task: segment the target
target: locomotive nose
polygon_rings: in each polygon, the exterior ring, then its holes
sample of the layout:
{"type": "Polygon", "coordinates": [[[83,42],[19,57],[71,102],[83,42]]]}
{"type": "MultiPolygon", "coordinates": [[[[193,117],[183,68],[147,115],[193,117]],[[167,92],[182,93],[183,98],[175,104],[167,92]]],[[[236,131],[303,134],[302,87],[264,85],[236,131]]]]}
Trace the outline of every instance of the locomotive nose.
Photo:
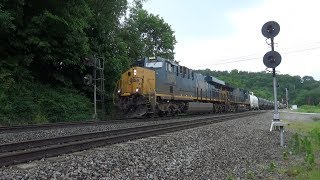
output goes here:
{"type": "Polygon", "coordinates": [[[137,93],[144,93],[140,91],[143,83],[143,76],[142,78],[139,74],[138,76],[138,70],[132,68],[127,71],[128,72],[123,73],[122,78],[121,76],[120,94],[121,95],[125,96],[137,93]]]}
{"type": "Polygon", "coordinates": [[[134,67],[122,74],[120,82],[120,87],[118,93],[122,96],[129,96],[133,94],[148,94],[155,89],[155,72],[151,70],[139,67],[134,67]]]}

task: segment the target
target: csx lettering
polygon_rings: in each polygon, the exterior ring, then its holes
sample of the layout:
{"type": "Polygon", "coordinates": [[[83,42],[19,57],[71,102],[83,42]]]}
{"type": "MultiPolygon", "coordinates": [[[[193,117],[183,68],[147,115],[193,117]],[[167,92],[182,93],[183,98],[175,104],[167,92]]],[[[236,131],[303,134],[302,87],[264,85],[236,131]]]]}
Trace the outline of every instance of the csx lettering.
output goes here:
{"type": "Polygon", "coordinates": [[[141,81],[137,78],[131,78],[130,81],[131,83],[135,82],[139,82],[141,81]]]}

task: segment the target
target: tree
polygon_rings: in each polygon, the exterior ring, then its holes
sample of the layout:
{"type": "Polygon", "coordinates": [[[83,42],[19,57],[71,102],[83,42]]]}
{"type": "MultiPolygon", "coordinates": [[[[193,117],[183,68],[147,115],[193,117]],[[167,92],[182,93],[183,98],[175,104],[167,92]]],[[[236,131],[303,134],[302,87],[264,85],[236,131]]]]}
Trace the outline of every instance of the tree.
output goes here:
{"type": "Polygon", "coordinates": [[[20,81],[36,78],[44,82],[71,84],[70,71],[80,71],[81,58],[90,51],[87,37],[84,30],[88,25],[87,19],[92,14],[85,0],[56,1],[54,0],[43,1],[39,0],[14,0],[10,1],[4,0],[2,6],[6,10],[5,15],[7,15],[7,22],[13,30],[8,33],[6,37],[1,36],[1,42],[6,42],[4,46],[1,43],[1,63],[15,80],[20,81]]]}
{"type": "Polygon", "coordinates": [[[120,19],[125,15],[127,8],[127,0],[97,0],[93,1],[89,0],[89,5],[94,15],[90,17],[89,24],[88,28],[86,29],[86,33],[89,39],[89,43],[91,48],[91,53],[104,58],[105,60],[105,75],[107,82],[105,85],[105,89],[108,97],[112,96],[113,91],[117,81],[120,77],[121,73],[129,67],[129,58],[127,50],[128,47],[126,42],[121,38],[122,27],[120,23],[120,19]]]}
{"type": "Polygon", "coordinates": [[[318,105],[320,102],[320,87],[317,87],[317,88],[310,90],[301,90],[296,99],[296,103],[299,105],[318,105]]]}
{"type": "Polygon", "coordinates": [[[141,3],[136,2],[136,6],[131,9],[131,13],[129,17],[125,21],[123,30],[122,35],[123,39],[127,42],[128,45],[129,57],[135,60],[142,57],[159,56],[172,60],[174,59],[174,46],[177,42],[174,35],[174,31],[171,29],[170,25],[165,22],[162,18],[157,15],[150,14],[145,10],[142,7],[141,3]]]}

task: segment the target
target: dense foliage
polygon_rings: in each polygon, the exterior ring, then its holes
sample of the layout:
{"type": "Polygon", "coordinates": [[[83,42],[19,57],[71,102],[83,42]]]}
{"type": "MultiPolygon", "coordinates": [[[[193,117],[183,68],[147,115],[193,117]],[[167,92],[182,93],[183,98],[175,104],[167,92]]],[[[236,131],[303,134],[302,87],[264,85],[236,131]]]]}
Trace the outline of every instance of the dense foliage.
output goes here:
{"type": "MultiPolygon", "coordinates": [[[[305,76],[303,77],[277,74],[278,90],[278,101],[285,101],[286,97],[286,87],[288,90],[288,94],[289,104],[308,105],[316,105],[320,103],[320,82],[315,80],[310,76],[305,76]]],[[[205,70],[199,70],[202,74],[214,76],[226,82],[232,86],[236,87],[240,87],[252,91],[256,95],[273,101],[273,88],[272,73],[262,72],[248,72],[235,70],[229,71],[212,71],[207,69],[205,70]]]]}
{"type": "Polygon", "coordinates": [[[49,85],[45,85],[35,82],[31,83],[16,83],[8,89],[0,88],[0,123],[6,125],[30,123],[42,123],[64,121],[72,121],[89,119],[92,113],[91,102],[82,94],[80,94],[76,91],[69,88],[55,87],[49,85]]]}
{"type": "Polygon", "coordinates": [[[92,106],[92,94],[92,88],[83,85],[83,75],[89,71],[83,62],[84,57],[95,55],[104,58],[106,83],[105,82],[106,97],[110,99],[116,83],[121,73],[130,66],[132,60],[145,56],[159,55],[173,59],[175,38],[170,26],[161,18],[145,11],[142,6],[143,0],[134,0],[131,8],[126,0],[71,0],[65,1],[49,0],[45,1],[39,0],[0,0],[0,7],[0,124],[9,124],[41,122],[53,122],[63,120],[77,120],[90,118],[92,106]]]}
{"type": "Polygon", "coordinates": [[[123,36],[128,43],[129,49],[129,55],[135,59],[138,59],[144,57],[160,56],[161,57],[172,60],[174,59],[174,52],[173,52],[176,41],[174,33],[171,29],[170,25],[164,22],[164,20],[157,15],[150,14],[142,8],[141,2],[136,2],[135,7],[131,9],[131,13],[129,17],[125,21],[126,26],[123,31],[123,36]]]}

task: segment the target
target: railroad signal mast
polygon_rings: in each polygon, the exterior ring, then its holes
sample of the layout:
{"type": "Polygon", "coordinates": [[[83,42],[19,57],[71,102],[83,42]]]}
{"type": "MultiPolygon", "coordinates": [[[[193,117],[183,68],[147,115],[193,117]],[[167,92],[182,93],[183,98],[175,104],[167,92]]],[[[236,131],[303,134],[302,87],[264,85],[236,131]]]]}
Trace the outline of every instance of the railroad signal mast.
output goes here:
{"type": "Polygon", "coordinates": [[[288,92],[288,88],[286,88],[286,108],[289,109],[289,101],[288,92]]]}
{"type": "Polygon", "coordinates": [[[94,110],[93,119],[98,119],[98,114],[97,110],[98,108],[98,104],[100,104],[101,114],[101,119],[104,120],[105,116],[105,89],[104,80],[105,82],[104,73],[104,58],[95,56],[92,56],[84,58],[84,64],[89,67],[93,67],[92,74],[88,74],[83,77],[84,84],[93,86],[94,100],[94,110]]]}
{"type": "Polygon", "coordinates": [[[280,31],[280,27],[278,23],[274,21],[270,21],[266,23],[262,27],[261,31],[264,37],[271,40],[270,47],[271,45],[271,51],[268,52],[264,55],[263,60],[264,65],[268,68],[272,68],[273,80],[274,100],[274,109],[273,122],[272,120],[270,131],[279,128],[280,132],[280,145],[283,146],[283,141],[284,127],[287,124],[280,122],[280,117],[278,109],[277,92],[277,88],[276,73],[275,69],[281,62],[281,54],[274,50],[274,37],[277,36],[280,31]]]}

